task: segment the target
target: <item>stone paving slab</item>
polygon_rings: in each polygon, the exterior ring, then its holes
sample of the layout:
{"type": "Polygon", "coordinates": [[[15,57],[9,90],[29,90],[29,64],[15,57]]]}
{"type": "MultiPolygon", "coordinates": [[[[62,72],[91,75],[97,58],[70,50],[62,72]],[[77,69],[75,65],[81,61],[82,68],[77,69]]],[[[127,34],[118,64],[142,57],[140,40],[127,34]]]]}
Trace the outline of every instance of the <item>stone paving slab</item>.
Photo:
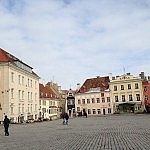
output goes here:
{"type": "Polygon", "coordinates": [[[10,137],[4,136],[4,130],[2,124],[0,127],[0,150],[150,150],[150,115],[144,114],[133,115],[116,115],[96,117],[90,117],[86,118],[82,117],[77,118],[69,119],[69,125],[62,125],[62,120],[49,121],[45,122],[28,124],[19,125],[15,125],[11,124],[9,129],[10,131],[10,137]]]}

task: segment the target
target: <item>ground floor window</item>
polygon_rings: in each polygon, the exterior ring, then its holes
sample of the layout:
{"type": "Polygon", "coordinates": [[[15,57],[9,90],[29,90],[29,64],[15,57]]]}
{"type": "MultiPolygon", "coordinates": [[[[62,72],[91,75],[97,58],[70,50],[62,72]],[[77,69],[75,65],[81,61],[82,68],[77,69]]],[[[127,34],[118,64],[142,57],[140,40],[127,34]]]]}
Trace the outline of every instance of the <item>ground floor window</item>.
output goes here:
{"type": "Polygon", "coordinates": [[[91,114],[91,110],[89,108],[88,110],[88,114],[91,114]]]}
{"type": "Polygon", "coordinates": [[[92,110],[94,115],[95,113],[96,115],[96,110],[95,109],[92,110]]]}
{"type": "Polygon", "coordinates": [[[99,109],[97,109],[97,113],[100,114],[101,114],[101,110],[99,109]]]}
{"type": "Polygon", "coordinates": [[[112,113],[111,112],[111,108],[108,108],[108,114],[112,113]]]}
{"type": "Polygon", "coordinates": [[[80,107],[77,107],[77,111],[79,112],[80,111],[80,107]]]}

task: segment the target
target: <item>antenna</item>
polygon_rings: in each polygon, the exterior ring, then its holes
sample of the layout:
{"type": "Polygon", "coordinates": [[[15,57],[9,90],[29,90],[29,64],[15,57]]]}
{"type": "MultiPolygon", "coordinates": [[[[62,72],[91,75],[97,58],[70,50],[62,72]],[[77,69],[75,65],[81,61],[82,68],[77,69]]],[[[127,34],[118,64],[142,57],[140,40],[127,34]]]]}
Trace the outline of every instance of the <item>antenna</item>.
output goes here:
{"type": "Polygon", "coordinates": [[[123,67],[123,72],[125,76],[125,67],[123,67]]]}

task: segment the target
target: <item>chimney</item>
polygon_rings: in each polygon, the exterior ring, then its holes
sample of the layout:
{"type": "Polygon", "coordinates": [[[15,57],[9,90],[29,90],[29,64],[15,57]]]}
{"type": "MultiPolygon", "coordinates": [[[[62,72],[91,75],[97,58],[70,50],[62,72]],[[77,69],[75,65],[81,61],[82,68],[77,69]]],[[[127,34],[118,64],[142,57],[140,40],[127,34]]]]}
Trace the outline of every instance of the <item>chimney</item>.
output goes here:
{"type": "Polygon", "coordinates": [[[127,75],[130,75],[130,73],[127,73],[127,75]]]}
{"type": "Polygon", "coordinates": [[[109,73],[108,75],[109,77],[110,82],[112,79],[112,73],[109,73]]]}
{"type": "Polygon", "coordinates": [[[77,83],[77,90],[79,90],[81,86],[80,83],[77,83]]]}
{"type": "Polygon", "coordinates": [[[141,79],[144,79],[144,72],[141,72],[141,79]]]}
{"type": "Polygon", "coordinates": [[[112,80],[115,80],[115,77],[112,77],[112,80]]]}

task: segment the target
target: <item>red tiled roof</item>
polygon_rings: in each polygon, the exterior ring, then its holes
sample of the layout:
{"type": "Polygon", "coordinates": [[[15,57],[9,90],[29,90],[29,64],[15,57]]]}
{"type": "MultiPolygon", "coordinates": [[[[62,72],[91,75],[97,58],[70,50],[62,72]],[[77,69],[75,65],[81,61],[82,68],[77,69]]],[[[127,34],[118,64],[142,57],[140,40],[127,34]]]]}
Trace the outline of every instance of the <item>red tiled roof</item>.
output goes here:
{"type": "Polygon", "coordinates": [[[57,96],[52,90],[49,86],[44,86],[43,84],[39,84],[40,96],[40,98],[47,98],[56,99],[57,97],[57,96]]]}
{"type": "Polygon", "coordinates": [[[100,77],[88,79],[86,80],[77,93],[82,93],[87,92],[92,88],[98,88],[98,86],[101,90],[102,91],[103,91],[109,88],[109,77],[107,76],[105,77],[100,77]]]}
{"type": "Polygon", "coordinates": [[[0,48],[0,62],[10,62],[14,61],[19,60],[19,59],[12,55],[8,53],[4,50],[0,48]]]}

